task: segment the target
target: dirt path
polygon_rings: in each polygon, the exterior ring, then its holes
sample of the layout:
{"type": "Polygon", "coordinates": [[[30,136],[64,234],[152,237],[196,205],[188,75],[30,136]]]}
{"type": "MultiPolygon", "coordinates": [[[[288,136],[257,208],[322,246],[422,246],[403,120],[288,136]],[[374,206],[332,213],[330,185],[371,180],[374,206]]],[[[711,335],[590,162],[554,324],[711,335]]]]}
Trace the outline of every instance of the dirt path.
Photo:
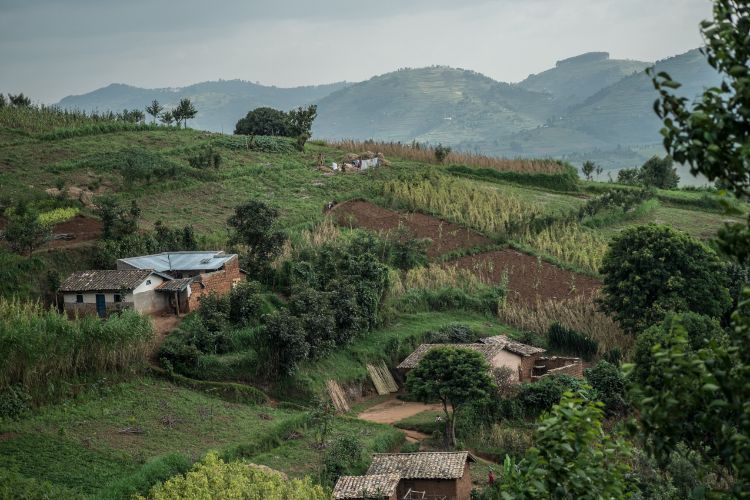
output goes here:
{"type": "MultiPolygon", "coordinates": [[[[392,425],[401,420],[415,415],[425,411],[442,411],[441,404],[425,404],[417,402],[408,402],[399,400],[394,397],[369,408],[365,411],[359,414],[358,418],[368,421],[392,425]]],[[[406,433],[408,442],[420,442],[430,437],[423,433],[412,430],[399,429],[406,433]]]]}

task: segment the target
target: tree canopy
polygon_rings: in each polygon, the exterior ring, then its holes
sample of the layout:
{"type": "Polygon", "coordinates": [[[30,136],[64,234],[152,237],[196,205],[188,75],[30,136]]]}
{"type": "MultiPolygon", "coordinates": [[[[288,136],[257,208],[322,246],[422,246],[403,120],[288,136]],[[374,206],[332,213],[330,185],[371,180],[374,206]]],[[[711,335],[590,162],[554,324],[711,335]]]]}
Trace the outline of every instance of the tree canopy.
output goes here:
{"type": "Polygon", "coordinates": [[[249,135],[257,135],[280,136],[290,137],[294,135],[291,125],[290,117],[286,112],[267,107],[260,107],[248,112],[246,116],[238,121],[235,128],[234,134],[249,135]]]}
{"type": "Polygon", "coordinates": [[[494,390],[494,382],[489,373],[489,366],[482,355],[476,351],[446,347],[431,349],[407,376],[406,387],[413,396],[425,402],[441,400],[446,418],[446,437],[450,444],[455,444],[455,417],[457,409],[466,403],[487,398],[494,390]]]}
{"type": "Polygon", "coordinates": [[[627,333],[636,334],[649,326],[659,322],[670,311],[692,311],[718,318],[726,311],[731,301],[727,287],[727,279],[724,265],[716,254],[702,243],[686,234],[666,226],[651,224],[627,228],[614,238],[604,258],[600,272],[603,276],[603,295],[600,301],[603,310],[611,314],[627,333]]]}

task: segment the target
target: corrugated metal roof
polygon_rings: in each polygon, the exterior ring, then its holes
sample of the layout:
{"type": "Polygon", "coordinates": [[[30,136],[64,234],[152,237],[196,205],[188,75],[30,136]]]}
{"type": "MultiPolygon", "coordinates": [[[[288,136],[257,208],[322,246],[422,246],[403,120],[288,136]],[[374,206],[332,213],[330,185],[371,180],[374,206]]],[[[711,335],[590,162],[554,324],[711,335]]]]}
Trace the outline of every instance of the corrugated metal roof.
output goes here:
{"type": "Polygon", "coordinates": [[[499,345],[485,344],[422,344],[396,367],[400,369],[414,369],[427,353],[433,349],[443,347],[466,349],[481,353],[490,365],[495,356],[503,350],[503,346],[499,345]]]}
{"type": "Polygon", "coordinates": [[[164,282],[156,288],[157,291],[172,292],[177,291],[181,291],[187,288],[194,280],[194,278],[185,278],[181,279],[175,279],[168,281],[164,282]]]}
{"type": "Polygon", "coordinates": [[[149,269],[142,270],[138,269],[136,270],[91,270],[74,272],[67,278],[63,282],[60,287],[60,291],[65,292],[94,291],[109,291],[132,290],[145,281],[148,276],[155,273],[149,269]]]}
{"type": "Polygon", "coordinates": [[[334,500],[343,500],[360,499],[378,497],[388,497],[394,493],[400,480],[399,474],[373,474],[375,475],[357,476],[341,476],[336,483],[333,493],[334,500]]]}
{"type": "Polygon", "coordinates": [[[464,473],[464,466],[468,460],[475,461],[467,451],[461,452],[427,452],[384,454],[373,454],[372,462],[368,470],[368,475],[377,474],[397,474],[404,479],[457,479],[462,477],[464,473]]]}
{"type": "Polygon", "coordinates": [[[235,258],[237,254],[226,254],[222,251],[186,251],[182,252],[165,252],[157,254],[119,259],[118,260],[138,269],[153,269],[160,272],[173,271],[186,271],[217,270],[233,258],[235,258]]]}

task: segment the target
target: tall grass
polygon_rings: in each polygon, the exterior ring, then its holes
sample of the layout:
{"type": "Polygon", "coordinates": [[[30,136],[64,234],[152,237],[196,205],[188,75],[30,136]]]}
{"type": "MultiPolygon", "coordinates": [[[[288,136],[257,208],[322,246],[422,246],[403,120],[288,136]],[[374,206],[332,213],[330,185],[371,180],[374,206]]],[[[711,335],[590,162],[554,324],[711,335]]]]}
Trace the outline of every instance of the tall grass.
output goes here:
{"type": "Polygon", "coordinates": [[[569,329],[576,331],[597,342],[600,354],[606,353],[614,348],[618,348],[625,354],[633,348],[633,338],[625,334],[610,317],[599,311],[595,303],[597,294],[579,296],[564,300],[549,300],[539,301],[531,306],[515,301],[507,301],[500,309],[498,315],[502,321],[521,330],[532,332],[541,335],[546,335],[551,325],[557,323],[569,329]]]}
{"type": "Polygon", "coordinates": [[[98,123],[113,122],[117,119],[115,113],[87,113],[82,111],[65,109],[55,106],[34,105],[30,106],[5,106],[0,109],[0,127],[6,127],[11,129],[22,130],[29,133],[38,133],[47,132],[57,128],[73,128],[98,123]]]}
{"type": "Polygon", "coordinates": [[[55,392],[53,386],[65,380],[92,373],[129,372],[143,366],[153,346],[154,332],[150,320],[132,311],[127,311],[103,321],[92,317],[88,317],[71,320],[57,312],[43,308],[40,304],[0,298],[0,389],[16,384],[22,384],[30,393],[37,394],[45,389],[55,392]]]}
{"type": "Polygon", "coordinates": [[[539,231],[526,230],[517,238],[522,244],[530,246],[537,251],[552,257],[557,260],[594,274],[598,273],[603,258],[608,248],[608,241],[598,233],[588,229],[573,221],[564,221],[549,226],[539,231]]]}
{"type": "Polygon", "coordinates": [[[394,298],[416,290],[437,290],[450,287],[460,289],[471,294],[484,290],[491,281],[491,277],[485,277],[469,269],[465,269],[454,266],[445,266],[437,264],[432,264],[425,267],[414,268],[402,274],[394,271],[389,275],[390,288],[388,294],[394,298]]]}
{"type": "Polygon", "coordinates": [[[535,214],[541,214],[541,209],[517,196],[505,194],[470,181],[438,175],[418,180],[391,180],[384,183],[382,189],[383,194],[391,204],[404,207],[410,210],[425,212],[440,216],[453,222],[471,227],[487,234],[504,234],[508,224],[517,219],[530,217],[535,214]]]}
{"type": "MultiPolygon", "coordinates": [[[[504,172],[541,173],[557,174],[565,171],[565,164],[557,160],[549,159],[512,159],[500,158],[465,152],[450,152],[442,163],[451,164],[457,164],[488,168],[504,172]]],[[[326,142],[331,146],[350,152],[357,152],[370,151],[376,153],[381,153],[387,157],[394,157],[426,163],[439,163],[436,157],[434,147],[417,143],[405,144],[398,142],[378,142],[370,140],[366,141],[341,140],[326,142]]]]}

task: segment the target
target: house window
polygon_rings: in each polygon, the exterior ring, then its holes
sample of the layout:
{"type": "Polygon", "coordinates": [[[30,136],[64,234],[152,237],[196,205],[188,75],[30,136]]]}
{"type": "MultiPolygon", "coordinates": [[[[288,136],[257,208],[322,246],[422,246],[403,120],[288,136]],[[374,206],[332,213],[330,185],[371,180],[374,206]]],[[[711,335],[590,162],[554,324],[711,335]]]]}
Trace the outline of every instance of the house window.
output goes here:
{"type": "Polygon", "coordinates": [[[117,303],[122,302],[122,298],[121,294],[117,293],[119,294],[114,294],[114,302],[117,303]]]}
{"type": "Polygon", "coordinates": [[[76,302],[78,303],[82,303],[84,302],[83,295],[84,294],[76,294],[76,302]]]}

